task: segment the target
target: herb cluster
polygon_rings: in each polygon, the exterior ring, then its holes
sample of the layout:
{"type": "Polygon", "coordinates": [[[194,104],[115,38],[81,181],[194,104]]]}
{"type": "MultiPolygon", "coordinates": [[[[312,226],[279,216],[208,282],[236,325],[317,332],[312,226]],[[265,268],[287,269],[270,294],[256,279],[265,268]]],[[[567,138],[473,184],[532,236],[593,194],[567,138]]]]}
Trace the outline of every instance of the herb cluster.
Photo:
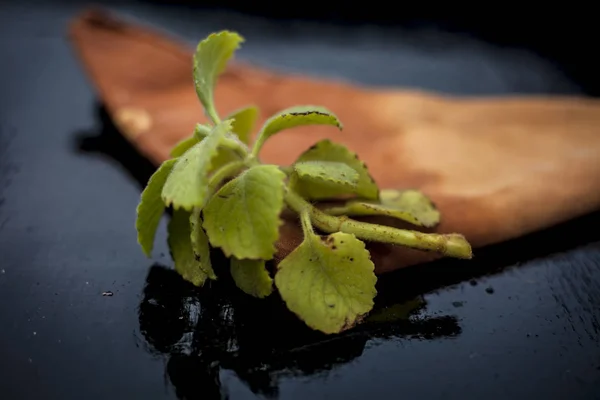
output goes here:
{"type": "Polygon", "coordinates": [[[266,121],[252,143],[251,138],[259,110],[251,106],[237,111],[221,120],[214,103],[213,94],[218,77],[243,41],[240,35],[227,31],[212,34],[198,44],[194,57],[193,77],[197,94],[211,123],[197,125],[192,136],[177,144],[171,153],[171,158],[163,163],[150,179],[142,194],[138,208],[136,225],[139,243],[146,254],[150,256],[159,222],[166,208],[172,206],[173,214],[168,226],[168,244],[176,269],[183,278],[197,286],[202,286],[208,279],[217,279],[210,257],[210,248],[219,248],[230,260],[230,272],[237,286],[249,295],[264,298],[277,289],[288,308],[312,328],[327,333],[338,333],[353,326],[372,309],[376,282],[373,263],[363,241],[377,241],[437,252],[453,257],[472,258],[471,247],[461,234],[428,234],[358,221],[353,216],[385,215],[423,227],[433,227],[439,222],[440,214],[425,195],[415,190],[380,190],[364,165],[352,151],[327,139],[320,141],[306,151],[289,168],[261,163],[259,155],[262,146],[273,135],[293,127],[320,124],[342,129],[342,124],[332,112],[322,107],[300,106],[283,110],[266,121]],[[304,236],[302,243],[277,265],[273,275],[264,264],[274,258],[284,209],[298,213],[304,236]],[[348,199],[323,208],[314,206],[314,201],[348,199]]]}

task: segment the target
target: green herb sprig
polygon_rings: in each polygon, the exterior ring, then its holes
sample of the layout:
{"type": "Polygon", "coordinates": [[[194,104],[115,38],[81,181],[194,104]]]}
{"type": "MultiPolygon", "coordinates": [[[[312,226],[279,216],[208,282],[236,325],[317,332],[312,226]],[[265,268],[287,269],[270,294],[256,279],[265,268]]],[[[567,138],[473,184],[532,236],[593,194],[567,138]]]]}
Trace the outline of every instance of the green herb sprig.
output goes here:
{"type": "Polygon", "coordinates": [[[286,109],[266,120],[252,144],[251,134],[258,117],[258,108],[251,106],[237,111],[221,120],[214,103],[213,94],[218,77],[244,39],[236,33],[224,31],[210,35],[198,44],[194,57],[193,76],[197,94],[211,123],[197,125],[192,136],[177,144],[172,151],[171,158],[163,163],[150,179],[142,194],[138,208],[136,225],[139,243],[147,256],[151,254],[158,225],[166,207],[173,207],[173,214],[168,226],[168,243],[175,267],[182,277],[196,286],[203,286],[208,279],[217,279],[210,260],[210,248],[220,248],[230,260],[230,272],[237,286],[249,295],[264,298],[277,289],[288,308],[312,328],[327,333],[337,333],[352,327],[371,310],[376,295],[374,265],[363,240],[387,243],[438,252],[446,256],[468,259],[472,257],[471,246],[460,234],[429,234],[358,221],[351,216],[382,215],[399,219],[420,227],[432,227],[439,223],[440,215],[426,195],[414,190],[380,190],[363,162],[346,147],[328,140],[321,140],[303,153],[291,167],[263,164],[259,157],[262,146],[273,135],[290,128],[309,125],[328,125],[342,130],[342,122],[326,108],[307,105],[286,109]],[[278,264],[273,275],[264,264],[274,258],[284,209],[298,213],[304,236],[300,245],[278,264]],[[313,201],[351,198],[334,206],[316,208],[313,201]],[[329,235],[322,237],[314,228],[329,235]]]}

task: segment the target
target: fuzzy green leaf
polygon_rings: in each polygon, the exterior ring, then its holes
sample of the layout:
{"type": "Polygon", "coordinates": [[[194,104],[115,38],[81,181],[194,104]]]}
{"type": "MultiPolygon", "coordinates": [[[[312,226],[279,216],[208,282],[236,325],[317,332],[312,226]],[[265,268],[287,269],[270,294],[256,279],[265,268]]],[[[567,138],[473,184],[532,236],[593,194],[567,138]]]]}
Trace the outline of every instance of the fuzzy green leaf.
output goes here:
{"type": "Polygon", "coordinates": [[[196,258],[192,249],[190,223],[190,212],[183,210],[174,210],[173,215],[168,225],[168,243],[175,266],[175,270],[186,280],[197,286],[202,286],[207,279],[207,275],[200,263],[196,258]]]}
{"type": "Polygon", "coordinates": [[[346,164],[340,162],[320,161],[307,161],[294,164],[294,169],[297,174],[300,181],[305,182],[310,186],[310,182],[330,187],[334,190],[338,189],[345,190],[349,188],[355,188],[359,180],[359,173],[346,164]]]}
{"type": "Polygon", "coordinates": [[[186,152],[192,147],[200,141],[195,137],[193,136],[188,138],[184,139],[176,144],[171,151],[170,156],[173,158],[177,158],[181,156],[186,152]]]}
{"type": "Polygon", "coordinates": [[[265,260],[252,260],[246,259],[240,260],[235,257],[231,258],[230,268],[232,277],[236,284],[241,290],[250,295],[259,298],[263,298],[269,296],[273,290],[273,281],[265,267],[265,260]]]}
{"type": "Polygon", "coordinates": [[[224,121],[213,128],[209,136],[192,147],[180,157],[175,160],[177,160],[170,175],[168,177],[162,191],[162,199],[166,205],[172,205],[176,209],[182,208],[189,211],[194,207],[203,207],[208,193],[208,174],[214,165],[213,161],[217,156],[219,152],[218,147],[220,141],[231,128],[231,121],[224,121]]]}
{"type": "MultiPolygon", "coordinates": [[[[240,159],[234,152],[229,149],[225,148],[219,148],[217,156],[212,160],[212,165],[209,171],[211,173],[225,165],[229,163],[240,159]]],[[[171,153],[171,157],[176,158],[182,156],[185,152],[199,142],[196,138],[192,137],[185,140],[181,142],[173,149],[171,153]]]]}
{"type": "Polygon", "coordinates": [[[214,102],[214,90],[218,77],[224,70],[228,62],[244,40],[239,34],[227,31],[212,34],[198,44],[194,57],[193,64],[193,74],[195,86],[197,94],[209,117],[216,123],[219,121],[214,102]]]}
{"type": "Polygon", "coordinates": [[[360,201],[351,201],[341,206],[335,206],[324,209],[324,211],[331,215],[364,216],[386,216],[402,220],[417,226],[430,227],[436,226],[439,222],[440,214],[431,201],[421,192],[414,190],[396,191],[398,190],[382,190],[380,194],[380,202],[360,201]]]}
{"type": "MultiPolygon", "coordinates": [[[[171,152],[171,157],[176,158],[181,156],[197,143],[205,139],[210,134],[211,130],[209,126],[197,124],[196,128],[192,137],[183,140],[176,145],[171,152]]],[[[230,149],[219,146],[218,153],[212,161],[209,173],[211,173],[225,165],[233,161],[241,159],[230,149]]],[[[228,133],[225,134],[227,137],[228,133]]]]}
{"type": "Polygon", "coordinates": [[[244,144],[249,144],[251,135],[254,128],[259,115],[259,109],[255,106],[249,106],[244,108],[237,110],[228,115],[225,119],[233,119],[234,121],[232,126],[232,130],[244,144]]]}
{"type": "Polygon", "coordinates": [[[161,191],[175,163],[175,160],[168,160],[163,163],[151,177],[141,195],[140,202],[137,208],[136,226],[138,242],[142,248],[143,252],[150,257],[154,244],[156,231],[166,206],[161,198],[161,191]]]}
{"type": "Polygon", "coordinates": [[[209,175],[226,165],[234,161],[239,161],[240,159],[234,152],[228,149],[224,148],[220,148],[218,154],[212,162],[212,166],[209,171],[209,175]]]}
{"type": "Polygon", "coordinates": [[[216,280],[217,278],[212,267],[210,255],[210,248],[208,238],[202,227],[201,213],[199,208],[195,208],[190,215],[190,236],[192,249],[195,259],[199,264],[204,273],[211,279],[216,280]]]}
{"type": "Polygon", "coordinates": [[[326,139],[319,142],[306,151],[297,159],[296,163],[300,163],[314,161],[324,161],[344,163],[359,174],[358,181],[355,186],[341,186],[333,187],[327,183],[298,181],[292,180],[291,184],[297,192],[307,199],[318,200],[333,199],[349,195],[354,195],[369,200],[377,200],[379,197],[379,190],[375,182],[369,173],[364,163],[358,159],[357,155],[342,145],[338,144],[326,139]]]}
{"type": "Polygon", "coordinates": [[[373,306],[373,300],[376,294],[374,267],[364,243],[351,234],[337,232],[323,239],[313,234],[306,236],[303,242],[283,260],[279,264],[275,279],[275,283],[288,308],[292,311],[310,327],[328,334],[341,332],[354,326],[373,306]]]}
{"type": "MultiPolygon", "coordinates": [[[[414,221],[413,224],[426,227],[433,227],[440,223],[440,213],[435,206],[429,197],[417,190],[401,190],[383,189],[380,194],[380,204],[390,210],[398,210],[412,216],[414,221]]],[[[411,222],[407,219],[404,220],[411,222]]]]}
{"type": "Polygon", "coordinates": [[[254,145],[253,154],[257,155],[267,139],[283,130],[300,126],[315,125],[329,125],[334,126],[341,130],[343,125],[332,112],[322,107],[306,105],[288,108],[282,111],[268,119],[263,126],[254,145]]]}
{"type": "Polygon", "coordinates": [[[284,184],[285,174],[275,165],[258,165],[245,171],[234,179],[225,184],[210,200],[204,210],[204,226],[212,246],[221,248],[227,256],[234,256],[240,259],[271,259],[275,251],[275,243],[279,235],[279,227],[281,223],[279,216],[284,206],[284,184]]]}

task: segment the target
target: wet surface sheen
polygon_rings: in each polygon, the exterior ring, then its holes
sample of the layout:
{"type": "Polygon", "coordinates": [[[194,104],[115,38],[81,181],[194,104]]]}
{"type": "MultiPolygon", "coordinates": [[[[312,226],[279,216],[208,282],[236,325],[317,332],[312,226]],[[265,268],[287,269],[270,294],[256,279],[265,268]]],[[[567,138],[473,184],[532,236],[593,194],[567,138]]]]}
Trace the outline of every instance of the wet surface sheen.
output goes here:
{"type": "MultiPolygon", "coordinates": [[[[135,242],[134,213],[142,184],[154,169],[128,146],[108,121],[64,37],[65,24],[78,8],[58,4],[53,6],[2,5],[0,46],[4,60],[0,65],[0,285],[0,399],[169,399],[278,397],[287,399],[442,398],[543,398],[596,399],[600,393],[600,216],[595,214],[520,240],[478,252],[474,262],[446,261],[381,277],[376,309],[363,326],[341,335],[329,337],[310,331],[283,310],[275,297],[265,301],[253,300],[233,289],[227,277],[203,291],[195,291],[172,271],[165,246],[164,224],[159,230],[155,260],[146,260],[135,242]]],[[[560,92],[577,94],[579,89],[550,64],[522,51],[503,49],[499,54],[483,43],[449,37],[438,43],[423,35],[367,29],[291,24],[285,38],[272,34],[278,23],[138,5],[122,9],[194,41],[214,29],[226,27],[240,30],[249,38],[245,57],[269,65],[375,84],[408,85],[458,93],[560,92]],[[445,51],[428,52],[414,48],[421,40],[434,47],[445,42],[445,51]]]]}

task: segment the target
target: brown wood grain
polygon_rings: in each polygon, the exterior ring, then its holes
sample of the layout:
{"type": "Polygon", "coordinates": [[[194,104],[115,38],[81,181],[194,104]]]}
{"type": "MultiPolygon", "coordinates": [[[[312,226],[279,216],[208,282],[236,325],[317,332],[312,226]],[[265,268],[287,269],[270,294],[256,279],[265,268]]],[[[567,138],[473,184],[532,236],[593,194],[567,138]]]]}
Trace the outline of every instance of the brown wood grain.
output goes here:
{"type": "MultiPolygon", "coordinates": [[[[346,128],[341,132],[329,127],[295,128],[268,141],[261,154],[263,161],[288,165],[306,148],[326,137],[346,145],[364,160],[379,185],[388,188],[418,188],[431,197],[442,213],[442,221],[435,231],[463,233],[475,248],[511,239],[553,225],[598,209],[600,204],[600,101],[589,98],[565,97],[453,97],[399,89],[382,90],[333,81],[279,73],[236,62],[221,76],[216,92],[217,108],[224,114],[249,104],[257,104],[261,110],[261,123],[271,114],[292,105],[315,104],[327,107],[339,116],[346,128]]],[[[89,11],[76,18],[71,25],[70,38],[84,66],[116,124],[141,153],[157,164],[168,158],[169,151],[178,141],[190,135],[196,123],[206,121],[192,84],[192,50],[167,35],[125,22],[99,11],[89,11]]],[[[370,245],[377,271],[381,273],[433,259],[435,255],[394,246],[370,245]]],[[[289,221],[282,227],[278,258],[282,257],[297,245],[301,235],[296,221],[289,221]]]]}

